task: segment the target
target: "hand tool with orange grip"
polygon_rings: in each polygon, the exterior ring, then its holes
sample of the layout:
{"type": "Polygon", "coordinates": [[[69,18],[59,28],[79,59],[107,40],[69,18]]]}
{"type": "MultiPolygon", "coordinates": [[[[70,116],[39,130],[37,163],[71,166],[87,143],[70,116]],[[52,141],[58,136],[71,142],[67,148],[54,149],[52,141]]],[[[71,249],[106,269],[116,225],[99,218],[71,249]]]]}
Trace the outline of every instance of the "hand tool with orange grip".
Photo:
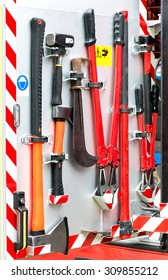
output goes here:
{"type": "Polygon", "coordinates": [[[99,92],[100,84],[98,80],[96,61],[95,42],[96,44],[95,29],[95,24],[94,9],[88,9],[84,14],[85,38],[85,45],[87,46],[89,62],[90,81],[89,86],[91,89],[91,91],[93,106],[95,127],[97,151],[97,155],[99,158],[97,165],[97,191],[96,195],[102,196],[106,191],[107,189],[111,189],[112,192],[116,190],[116,169],[118,166],[119,161],[118,150],[118,134],[119,126],[120,104],[121,93],[122,83],[122,61],[124,42],[124,15],[121,13],[116,13],[114,17],[114,34],[115,56],[115,76],[114,93],[113,110],[111,128],[110,143],[108,147],[105,146],[103,127],[101,108],[99,92]],[[106,184],[106,180],[105,169],[106,166],[111,166],[111,172],[109,182],[110,183],[106,184]]]}
{"type": "Polygon", "coordinates": [[[62,58],[66,53],[66,48],[72,48],[74,45],[74,38],[72,35],[62,34],[55,34],[51,33],[46,35],[46,45],[51,48],[54,48],[55,52],[56,63],[54,66],[53,81],[51,106],[52,104],[52,117],[54,121],[55,125],[53,155],[51,156],[52,172],[52,183],[51,194],[55,196],[64,195],[63,183],[62,176],[62,165],[65,158],[65,154],[63,152],[63,143],[64,139],[65,123],[67,108],[61,107],[65,114],[58,116],[57,111],[57,106],[62,104],[62,58]]]}
{"type": "Polygon", "coordinates": [[[28,239],[29,245],[34,247],[42,245],[51,244],[50,251],[60,251],[67,254],[68,242],[68,227],[67,218],[65,217],[47,234],[45,234],[44,223],[44,210],[43,187],[42,145],[42,144],[47,141],[46,137],[42,137],[42,69],[43,47],[43,41],[45,29],[45,20],[38,18],[32,18],[31,23],[31,122],[32,144],[32,215],[32,219],[31,234],[28,239]]]}

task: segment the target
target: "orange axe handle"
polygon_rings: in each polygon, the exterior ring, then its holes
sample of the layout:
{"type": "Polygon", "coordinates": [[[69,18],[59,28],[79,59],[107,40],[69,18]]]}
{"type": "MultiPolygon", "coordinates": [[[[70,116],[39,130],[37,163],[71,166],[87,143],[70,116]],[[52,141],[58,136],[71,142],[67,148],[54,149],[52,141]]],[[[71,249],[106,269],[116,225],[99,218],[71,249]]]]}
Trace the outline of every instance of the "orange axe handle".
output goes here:
{"type": "Polygon", "coordinates": [[[43,181],[42,162],[42,143],[33,143],[32,152],[32,172],[33,188],[32,193],[33,197],[32,208],[33,206],[32,217],[32,233],[44,233],[44,216],[43,197],[43,181]]]}
{"type": "Polygon", "coordinates": [[[53,150],[54,154],[61,155],[63,152],[63,145],[64,137],[65,127],[65,123],[64,119],[63,121],[57,121],[59,120],[55,121],[55,135],[54,144],[54,148],[53,150]]]}

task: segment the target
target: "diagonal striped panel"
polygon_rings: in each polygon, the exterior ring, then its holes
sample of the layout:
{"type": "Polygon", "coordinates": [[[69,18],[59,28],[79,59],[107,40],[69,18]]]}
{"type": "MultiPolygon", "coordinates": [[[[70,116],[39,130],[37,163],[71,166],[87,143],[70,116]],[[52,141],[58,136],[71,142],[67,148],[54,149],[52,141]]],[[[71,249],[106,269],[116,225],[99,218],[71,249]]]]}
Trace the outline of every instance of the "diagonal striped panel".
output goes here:
{"type": "Polygon", "coordinates": [[[6,12],[6,16],[5,20],[6,26],[6,79],[6,137],[6,211],[7,219],[6,223],[7,233],[7,259],[12,259],[10,258],[17,259],[17,252],[14,251],[14,246],[13,242],[15,242],[17,237],[17,218],[15,210],[13,208],[13,194],[17,189],[17,155],[16,144],[17,140],[16,129],[13,124],[13,106],[16,102],[16,78],[17,74],[16,67],[16,60],[17,62],[16,51],[16,0],[5,0],[6,12]]]}

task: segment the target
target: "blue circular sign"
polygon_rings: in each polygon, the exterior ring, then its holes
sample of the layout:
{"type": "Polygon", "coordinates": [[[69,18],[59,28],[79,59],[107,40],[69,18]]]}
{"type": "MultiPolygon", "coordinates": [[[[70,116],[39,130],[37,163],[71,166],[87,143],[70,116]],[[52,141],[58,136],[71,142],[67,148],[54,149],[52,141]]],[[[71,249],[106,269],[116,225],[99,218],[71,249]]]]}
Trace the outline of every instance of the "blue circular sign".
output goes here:
{"type": "Polygon", "coordinates": [[[28,85],[28,80],[26,76],[24,75],[20,75],[17,80],[17,86],[19,90],[23,91],[27,89],[28,85]]]}

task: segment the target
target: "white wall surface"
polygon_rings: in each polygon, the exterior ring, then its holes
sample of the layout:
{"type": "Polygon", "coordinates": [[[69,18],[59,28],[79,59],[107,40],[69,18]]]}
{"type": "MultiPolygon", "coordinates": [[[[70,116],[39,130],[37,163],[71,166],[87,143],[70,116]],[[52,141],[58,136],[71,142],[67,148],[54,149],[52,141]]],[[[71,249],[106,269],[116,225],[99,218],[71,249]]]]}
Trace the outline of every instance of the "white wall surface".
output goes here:
{"type": "MultiPolygon", "coordinates": [[[[44,9],[48,8],[47,9],[62,11],[80,12],[88,8],[92,8],[95,9],[95,13],[102,15],[109,15],[113,14],[113,1],[109,0],[86,0],[82,1],[72,0],[61,1],[55,0],[17,0],[17,4],[20,6],[25,7],[30,7],[44,9]]],[[[117,7],[118,6],[119,11],[121,8],[121,6],[124,11],[125,9],[130,10],[130,15],[129,13],[130,18],[135,18],[137,17],[137,13],[139,2],[139,0],[134,0],[135,4],[132,4],[132,1],[118,0],[120,1],[116,1],[115,6],[115,11],[117,7]]]]}

